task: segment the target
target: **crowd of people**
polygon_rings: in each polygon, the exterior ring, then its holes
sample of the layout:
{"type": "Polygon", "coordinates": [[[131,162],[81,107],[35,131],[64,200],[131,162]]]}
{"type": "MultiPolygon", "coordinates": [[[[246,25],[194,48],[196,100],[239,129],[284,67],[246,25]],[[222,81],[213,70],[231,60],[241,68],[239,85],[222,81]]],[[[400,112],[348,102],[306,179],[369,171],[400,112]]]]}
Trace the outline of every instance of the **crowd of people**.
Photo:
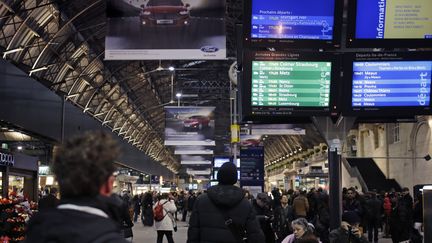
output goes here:
{"type": "Polygon", "coordinates": [[[177,221],[185,221],[189,224],[187,243],[219,243],[223,242],[274,243],[328,243],[355,243],[378,242],[378,231],[382,230],[384,237],[391,237],[394,243],[410,240],[415,243],[422,241],[422,199],[420,194],[414,202],[407,187],[400,192],[378,193],[374,191],[363,193],[355,188],[343,189],[343,209],[342,222],[339,228],[330,230],[329,196],[324,189],[296,190],[281,191],[275,188],[271,193],[260,193],[255,196],[237,186],[237,167],[232,163],[224,163],[220,169],[217,177],[219,184],[201,193],[190,191],[167,193],[150,192],[133,196],[128,191],[120,195],[113,193],[113,162],[118,155],[117,147],[114,140],[105,133],[89,133],[66,142],[56,158],[53,168],[59,182],[61,201],[56,200],[55,189],[40,200],[41,211],[31,219],[27,231],[27,242],[104,242],[113,243],[130,242],[133,236],[132,227],[141,219],[143,226],[153,226],[157,233],[157,243],[162,243],[165,236],[169,243],[174,243],[173,234],[177,229],[177,221]]]}

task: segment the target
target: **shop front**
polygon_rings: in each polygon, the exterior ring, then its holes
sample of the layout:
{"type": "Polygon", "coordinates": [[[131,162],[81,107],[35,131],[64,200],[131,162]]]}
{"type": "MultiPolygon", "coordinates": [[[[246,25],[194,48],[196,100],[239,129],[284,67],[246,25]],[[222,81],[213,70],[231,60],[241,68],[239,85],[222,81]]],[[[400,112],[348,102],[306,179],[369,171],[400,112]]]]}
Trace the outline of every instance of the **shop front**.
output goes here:
{"type": "Polygon", "coordinates": [[[0,163],[1,171],[1,196],[4,198],[8,198],[11,196],[23,196],[33,201],[37,201],[38,197],[37,189],[38,183],[37,179],[38,165],[38,158],[29,156],[23,154],[17,153],[0,152],[1,164],[0,163]]]}

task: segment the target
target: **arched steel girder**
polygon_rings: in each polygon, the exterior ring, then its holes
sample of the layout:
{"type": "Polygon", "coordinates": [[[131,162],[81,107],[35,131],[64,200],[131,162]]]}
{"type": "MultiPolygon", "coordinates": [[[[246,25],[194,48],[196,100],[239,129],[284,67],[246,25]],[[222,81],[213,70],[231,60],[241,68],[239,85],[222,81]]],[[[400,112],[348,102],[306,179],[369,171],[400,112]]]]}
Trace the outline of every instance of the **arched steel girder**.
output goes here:
{"type": "Polygon", "coordinates": [[[288,141],[287,137],[286,136],[282,136],[281,142],[282,142],[289,151],[291,153],[293,153],[294,149],[293,148],[288,141]]]}
{"type": "MultiPolygon", "coordinates": [[[[98,29],[100,30],[94,32],[94,33],[84,40],[80,41],[79,43],[75,43],[72,39],[76,38],[79,33],[78,31],[74,33],[72,31],[70,34],[69,38],[64,41],[64,45],[71,43],[75,46],[75,50],[68,58],[67,56],[64,62],[65,65],[69,65],[74,69],[76,68],[72,65],[78,66],[80,60],[86,56],[80,55],[78,55],[77,52],[83,52],[81,48],[81,46],[87,44],[89,39],[90,39],[94,36],[98,35],[100,31],[104,31],[102,29],[98,29]],[[71,58],[74,56],[79,56],[76,58],[71,58]]],[[[64,75],[60,75],[60,72],[53,81],[53,82],[52,86],[59,85],[63,84],[63,83],[67,82],[65,78],[66,74],[64,75]]]]}
{"type": "MultiPolygon", "coordinates": [[[[80,78],[84,72],[85,72],[90,68],[92,68],[92,66],[95,62],[99,61],[100,63],[100,59],[99,59],[104,53],[105,52],[101,52],[91,60],[87,66],[83,69],[81,71],[77,78],[75,80],[67,95],[69,96],[74,89],[76,85],[80,80],[81,82],[81,78],[80,78]]],[[[94,84],[89,84],[94,87],[94,84]]]]}
{"type": "MultiPolygon", "coordinates": [[[[64,31],[66,27],[70,27],[69,26],[74,20],[87,11],[98,4],[101,0],[96,0],[96,1],[90,4],[85,8],[78,13],[67,21],[58,31],[59,32],[55,33],[47,43],[52,42],[56,39],[58,35],[64,31]]],[[[45,54],[46,50],[47,50],[49,46],[48,44],[43,48],[42,52],[41,52],[33,65],[32,69],[36,69],[40,63],[42,58],[45,54]]]]}
{"type": "MultiPolygon", "coordinates": [[[[99,86],[98,86],[88,100],[85,106],[85,109],[88,109],[93,99],[100,91],[105,85],[109,83],[116,73],[117,74],[122,68],[123,70],[123,66],[120,67],[115,70],[116,71],[111,72],[108,78],[105,78],[104,82],[99,86]]],[[[95,110],[95,112],[98,112],[99,105],[95,110]]],[[[113,89],[117,86],[115,86],[111,89],[113,89]]]]}

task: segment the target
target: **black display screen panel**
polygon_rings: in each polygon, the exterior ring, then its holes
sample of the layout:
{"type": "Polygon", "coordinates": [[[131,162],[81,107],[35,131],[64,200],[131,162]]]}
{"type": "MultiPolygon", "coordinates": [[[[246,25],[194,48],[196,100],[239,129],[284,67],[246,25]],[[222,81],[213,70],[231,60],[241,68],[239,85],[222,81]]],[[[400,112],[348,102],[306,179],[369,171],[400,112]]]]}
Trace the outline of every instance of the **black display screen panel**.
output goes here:
{"type": "Polygon", "coordinates": [[[349,23],[354,23],[349,25],[347,46],[358,47],[410,47],[414,48],[421,47],[428,47],[432,46],[432,1],[428,0],[412,0],[408,1],[404,0],[356,0],[350,1],[349,12],[350,19],[349,23]]]}
{"type": "Polygon", "coordinates": [[[241,85],[243,108],[242,113],[247,116],[252,120],[261,116],[284,117],[329,115],[333,100],[334,79],[338,75],[334,75],[337,67],[334,56],[324,53],[299,53],[277,52],[245,52],[244,64],[243,81],[241,85]]]}
{"type": "Polygon", "coordinates": [[[432,57],[426,53],[357,53],[355,57],[349,61],[349,72],[344,72],[350,76],[350,111],[354,114],[373,116],[390,115],[395,116],[429,114],[431,105],[431,85],[432,63],[432,57]]]}
{"type": "Polygon", "coordinates": [[[339,34],[340,18],[342,17],[341,10],[341,0],[323,0],[319,1],[311,0],[296,1],[276,0],[252,0],[245,2],[245,36],[247,44],[257,46],[274,47],[284,45],[290,43],[292,47],[299,46],[311,47],[311,45],[322,47],[330,46],[339,44],[339,34]]]}

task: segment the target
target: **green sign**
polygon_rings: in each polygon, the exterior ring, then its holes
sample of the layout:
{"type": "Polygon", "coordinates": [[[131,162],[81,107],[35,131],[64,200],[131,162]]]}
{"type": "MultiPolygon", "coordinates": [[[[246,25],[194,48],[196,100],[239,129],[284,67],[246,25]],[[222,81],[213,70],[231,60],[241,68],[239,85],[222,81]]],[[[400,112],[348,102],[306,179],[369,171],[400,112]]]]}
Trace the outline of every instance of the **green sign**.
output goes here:
{"type": "Polygon", "coordinates": [[[286,106],[295,107],[328,107],[330,98],[331,62],[316,62],[294,61],[252,61],[252,106],[265,106],[282,107],[286,106]]]}

